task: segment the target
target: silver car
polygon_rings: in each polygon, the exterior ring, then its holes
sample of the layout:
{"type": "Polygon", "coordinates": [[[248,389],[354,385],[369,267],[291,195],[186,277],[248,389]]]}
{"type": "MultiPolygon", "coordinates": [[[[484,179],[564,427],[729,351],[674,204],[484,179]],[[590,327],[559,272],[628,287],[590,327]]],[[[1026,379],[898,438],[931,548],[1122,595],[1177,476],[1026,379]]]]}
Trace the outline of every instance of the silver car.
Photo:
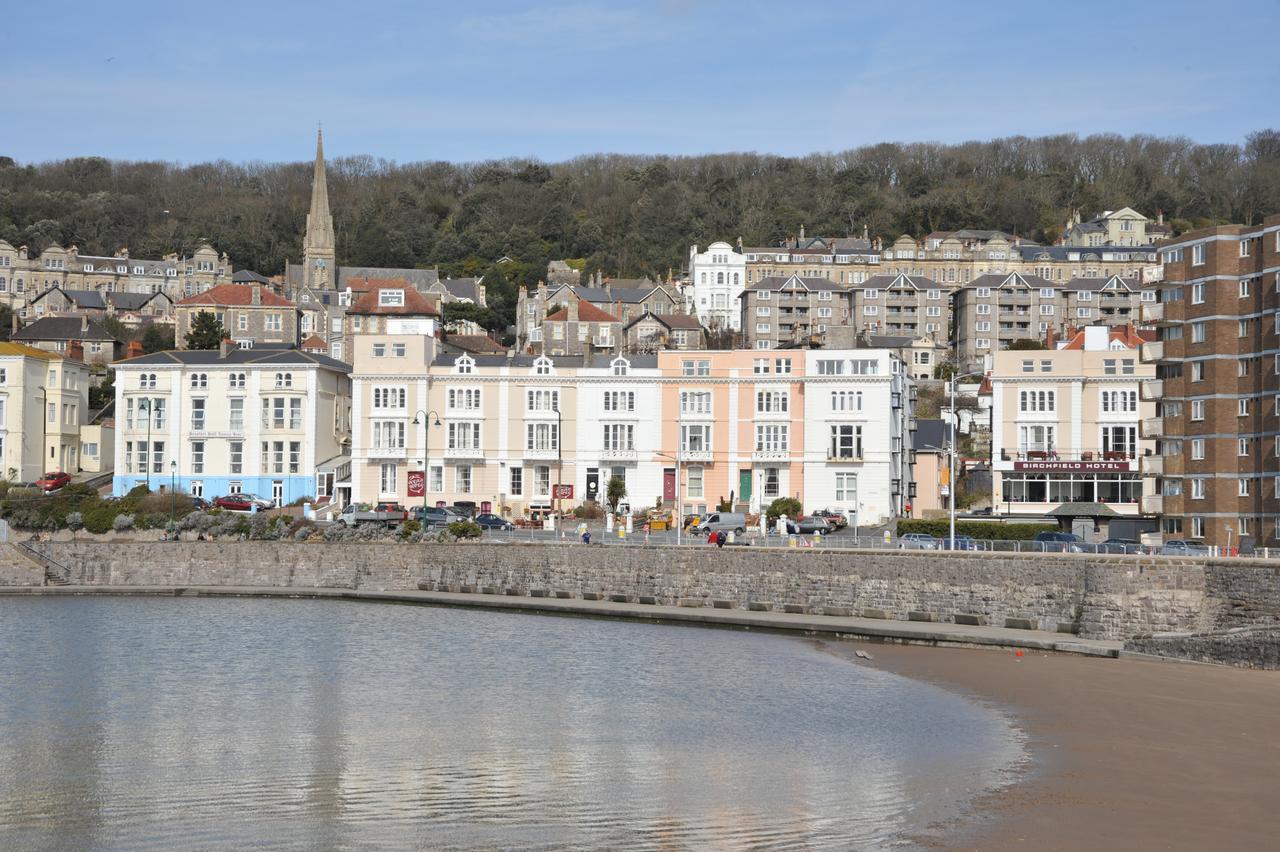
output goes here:
{"type": "Polygon", "coordinates": [[[899,537],[899,548],[904,549],[933,550],[938,550],[940,546],[940,541],[931,535],[920,533],[909,533],[899,537]]]}

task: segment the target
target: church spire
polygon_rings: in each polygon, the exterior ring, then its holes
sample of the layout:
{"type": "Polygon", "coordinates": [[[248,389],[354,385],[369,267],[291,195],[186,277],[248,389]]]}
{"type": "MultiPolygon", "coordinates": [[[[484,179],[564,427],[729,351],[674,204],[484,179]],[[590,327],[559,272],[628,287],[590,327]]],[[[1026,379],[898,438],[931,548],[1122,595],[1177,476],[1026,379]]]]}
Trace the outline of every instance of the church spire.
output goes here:
{"type": "Polygon", "coordinates": [[[309,286],[326,288],[335,286],[335,269],[336,243],[333,223],[328,201],[322,130],[318,130],[310,210],[307,219],[303,250],[306,282],[309,286]]]}

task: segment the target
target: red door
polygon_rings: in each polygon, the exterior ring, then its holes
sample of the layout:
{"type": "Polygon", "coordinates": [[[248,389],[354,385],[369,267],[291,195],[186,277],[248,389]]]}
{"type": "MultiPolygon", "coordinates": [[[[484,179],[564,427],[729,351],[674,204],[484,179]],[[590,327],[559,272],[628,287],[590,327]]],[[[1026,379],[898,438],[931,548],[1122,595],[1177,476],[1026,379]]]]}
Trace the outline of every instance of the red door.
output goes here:
{"type": "Polygon", "coordinates": [[[663,473],[663,497],[664,501],[674,501],[676,498],[676,474],[674,469],[666,468],[663,473]]]}

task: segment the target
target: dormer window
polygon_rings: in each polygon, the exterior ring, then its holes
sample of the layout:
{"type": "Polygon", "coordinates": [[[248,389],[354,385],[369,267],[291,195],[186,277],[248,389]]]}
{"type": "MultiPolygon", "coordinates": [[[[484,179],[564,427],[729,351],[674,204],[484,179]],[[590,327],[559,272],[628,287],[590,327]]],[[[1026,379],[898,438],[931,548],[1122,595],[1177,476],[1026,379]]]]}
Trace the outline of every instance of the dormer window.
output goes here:
{"type": "Polygon", "coordinates": [[[623,376],[628,375],[630,366],[629,361],[624,358],[620,357],[615,359],[611,362],[612,374],[616,376],[623,376]]]}
{"type": "Polygon", "coordinates": [[[467,355],[464,355],[455,360],[455,371],[459,374],[473,374],[475,364],[474,359],[467,355]]]}
{"type": "Polygon", "coordinates": [[[379,291],[379,307],[402,307],[405,303],[405,293],[403,289],[384,289],[379,291]]]}
{"type": "Polygon", "coordinates": [[[293,384],[293,378],[291,373],[277,373],[275,376],[275,387],[279,389],[286,388],[292,388],[293,384]]]}
{"type": "Polygon", "coordinates": [[[535,375],[552,375],[553,365],[551,359],[541,355],[534,363],[533,371],[535,375]]]}

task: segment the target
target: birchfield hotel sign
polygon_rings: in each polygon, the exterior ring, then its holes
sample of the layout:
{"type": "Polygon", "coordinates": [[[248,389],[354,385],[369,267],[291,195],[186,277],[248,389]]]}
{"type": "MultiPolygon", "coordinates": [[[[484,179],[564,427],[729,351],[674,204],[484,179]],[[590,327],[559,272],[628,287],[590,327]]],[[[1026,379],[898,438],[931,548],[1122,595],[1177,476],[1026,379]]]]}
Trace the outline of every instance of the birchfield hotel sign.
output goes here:
{"type": "Polygon", "coordinates": [[[1129,461],[1014,461],[1013,470],[1024,471],[1049,472],[1122,472],[1131,470],[1129,461]]]}

